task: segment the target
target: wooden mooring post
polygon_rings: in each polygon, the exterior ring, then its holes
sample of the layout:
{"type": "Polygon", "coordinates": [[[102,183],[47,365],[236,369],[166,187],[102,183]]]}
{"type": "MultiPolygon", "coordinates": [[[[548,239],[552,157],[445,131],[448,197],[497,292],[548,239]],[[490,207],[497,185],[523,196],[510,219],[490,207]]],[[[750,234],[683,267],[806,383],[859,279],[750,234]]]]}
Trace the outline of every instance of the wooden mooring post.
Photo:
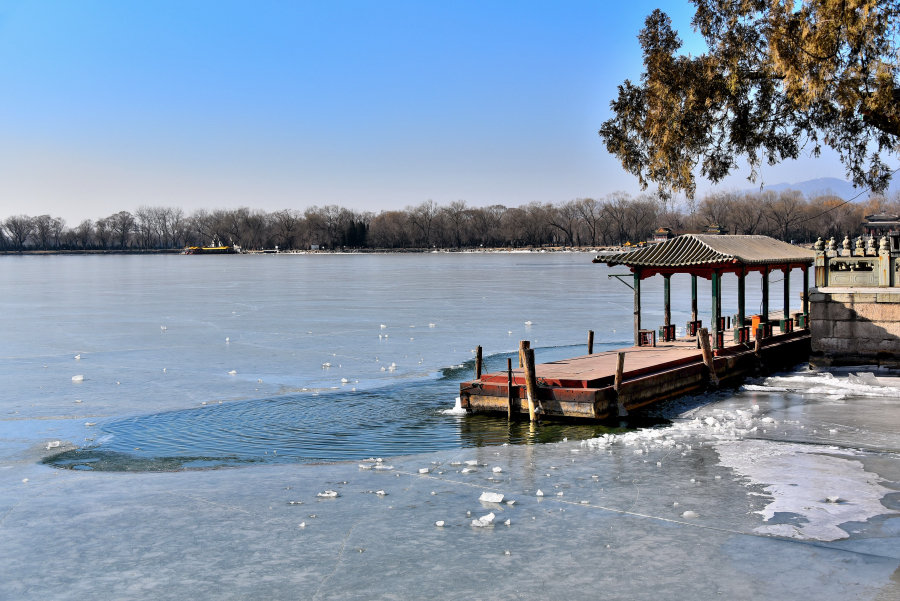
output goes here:
{"type": "Polygon", "coordinates": [[[511,358],[507,358],[507,416],[508,420],[512,420],[513,412],[513,387],[512,364],[511,358]]]}
{"type": "Polygon", "coordinates": [[[616,393],[617,411],[619,417],[627,416],[627,411],[625,408],[620,396],[620,391],[624,376],[624,370],[625,352],[618,352],[617,355],[616,369],[614,379],[614,389],[616,393]]]}
{"type": "Polygon", "coordinates": [[[524,349],[524,363],[527,400],[530,422],[536,422],[538,410],[537,385],[535,366],[534,350],[529,347],[524,349]]]}
{"type": "Polygon", "coordinates": [[[593,330],[589,330],[588,335],[588,347],[587,354],[593,354],[594,335],[594,331],[593,330]]]}
{"type": "Polygon", "coordinates": [[[530,348],[530,341],[526,340],[521,340],[519,343],[519,368],[525,368],[525,355],[524,350],[530,348]]]}
{"type": "Polygon", "coordinates": [[[478,345],[476,348],[475,369],[475,379],[480,381],[482,374],[482,357],[483,355],[482,346],[478,345]]]}
{"type": "Polygon", "coordinates": [[[700,328],[698,331],[698,337],[702,353],[703,361],[709,371],[710,382],[717,387],[719,383],[716,373],[712,351],[709,338],[709,333],[707,328],[700,328]]]}

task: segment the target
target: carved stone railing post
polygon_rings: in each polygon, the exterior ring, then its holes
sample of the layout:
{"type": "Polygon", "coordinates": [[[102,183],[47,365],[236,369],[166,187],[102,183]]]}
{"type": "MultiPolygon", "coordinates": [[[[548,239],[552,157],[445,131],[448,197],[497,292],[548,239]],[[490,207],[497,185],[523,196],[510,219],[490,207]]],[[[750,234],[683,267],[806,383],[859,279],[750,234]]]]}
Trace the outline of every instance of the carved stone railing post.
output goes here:
{"type": "MultiPolygon", "coordinates": [[[[815,253],[814,274],[815,287],[827,287],[828,261],[828,255],[825,249],[825,244],[820,236],[814,246],[815,253]]],[[[833,244],[833,237],[832,239],[829,244],[833,244]]]]}
{"type": "Polygon", "coordinates": [[[883,236],[880,240],[878,253],[879,277],[879,287],[890,287],[894,285],[893,276],[892,260],[887,236],[883,236]]]}

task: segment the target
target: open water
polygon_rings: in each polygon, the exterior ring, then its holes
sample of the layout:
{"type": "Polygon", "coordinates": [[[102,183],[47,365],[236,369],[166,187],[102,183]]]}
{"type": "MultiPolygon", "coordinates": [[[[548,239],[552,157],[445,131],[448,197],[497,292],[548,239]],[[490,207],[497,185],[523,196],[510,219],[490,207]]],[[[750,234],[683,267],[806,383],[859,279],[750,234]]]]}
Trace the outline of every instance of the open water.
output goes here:
{"type": "MultiPolygon", "coordinates": [[[[896,599],[900,593],[900,416],[900,385],[888,374],[795,371],[671,404],[659,411],[664,421],[596,426],[507,424],[505,419],[454,413],[459,382],[472,377],[474,348],[483,345],[488,369],[501,369],[522,338],[532,341],[539,362],[583,354],[591,328],[599,350],[631,344],[633,292],[585,253],[435,254],[352,255],[0,257],[0,599],[532,599],[625,599],[896,599]],[[483,491],[506,495],[501,503],[479,500],[483,491]]],[[[644,325],[662,324],[662,280],[643,282],[644,325]]],[[[673,321],[688,321],[689,277],[673,277],[673,321]]],[[[735,279],[725,277],[724,314],[736,312],[735,279]]],[[[748,282],[748,312],[759,307],[759,280],[748,282]]],[[[700,308],[708,322],[710,283],[701,281],[700,308]]],[[[794,273],[789,297],[799,311],[800,276],[794,273]]]]}
{"type": "MultiPolygon", "coordinates": [[[[502,370],[521,339],[531,340],[538,362],[585,354],[588,330],[594,330],[597,350],[626,346],[631,338],[632,291],[584,253],[176,256],[4,257],[2,346],[9,384],[2,411],[19,418],[85,415],[84,421],[59,419],[59,437],[80,449],[54,460],[54,464],[85,469],[174,469],[249,462],[332,461],[530,440],[545,441],[596,436],[603,428],[549,424],[537,431],[489,418],[450,415],[460,382],[473,376],[475,346],[483,345],[488,370],[502,370]]],[[[662,323],[661,290],[645,285],[646,324],[662,323]]],[[[676,322],[688,321],[689,281],[675,279],[676,322]]]]}

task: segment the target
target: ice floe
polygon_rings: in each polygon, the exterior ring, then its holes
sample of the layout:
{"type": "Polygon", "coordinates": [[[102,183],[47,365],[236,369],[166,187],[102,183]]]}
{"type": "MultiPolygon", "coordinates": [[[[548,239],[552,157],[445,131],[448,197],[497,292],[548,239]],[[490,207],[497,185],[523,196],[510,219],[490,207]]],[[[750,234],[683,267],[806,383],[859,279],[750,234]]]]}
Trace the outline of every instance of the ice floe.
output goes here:
{"type": "Polygon", "coordinates": [[[860,458],[861,452],[823,445],[810,445],[757,440],[744,440],[716,444],[721,464],[729,467],[744,478],[745,484],[761,486],[772,499],[759,513],[767,524],[757,528],[757,532],[794,538],[830,541],[847,538],[850,534],[839,526],[850,522],[862,522],[879,515],[899,513],[886,508],[880,501],[893,490],[883,487],[881,477],[866,471],[860,458]],[[772,522],[778,514],[792,514],[801,518],[788,524],[772,522]]]}

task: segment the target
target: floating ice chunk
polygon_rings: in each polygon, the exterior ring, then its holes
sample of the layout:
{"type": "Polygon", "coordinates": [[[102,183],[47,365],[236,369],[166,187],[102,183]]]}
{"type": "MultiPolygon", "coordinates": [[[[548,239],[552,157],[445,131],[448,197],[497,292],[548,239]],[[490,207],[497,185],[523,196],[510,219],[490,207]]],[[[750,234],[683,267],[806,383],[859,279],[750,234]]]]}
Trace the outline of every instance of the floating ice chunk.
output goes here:
{"type": "Polygon", "coordinates": [[[430,468],[420,468],[418,471],[419,474],[428,474],[430,470],[428,469],[430,468]]]}
{"type": "Polygon", "coordinates": [[[535,492],[536,496],[540,497],[544,496],[543,490],[539,489],[535,492]]]}
{"type": "Polygon", "coordinates": [[[28,483],[29,479],[27,478],[23,478],[22,481],[22,483],[28,483]]]}
{"type": "Polygon", "coordinates": [[[297,500],[292,500],[287,502],[290,505],[302,505],[303,503],[303,501],[297,500]]]}
{"type": "Polygon", "coordinates": [[[504,521],[504,525],[509,526],[511,525],[511,521],[512,520],[508,519],[504,521]]]}
{"type": "Polygon", "coordinates": [[[235,375],[237,374],[236,370],[233,369],[228,372],[229,375],[235,375]]]}
{"type": "Polygon", "coordinates": [[[688,519],[697,518],[698,514],[692,510],[688,510],[682,513],[682,517],[688,519]]]}
{"type": "Polygon", "coordinates": [[[96,425],[96,423],[94,422],[86,422],[83,424],[87,427],[92,427],[96,425]]]}
{"type": "Polygon", "coordinates": [[[81,355],[80,354],[76,354],[74,357],[75,360],[79,360],[81,359],[81,355]]]}
{"type": "Polygon", "coordinates": [[[437,326],[436,325],[435,323],[429,323],[428,326],[429,328],[433,328],[437,326]]]}
{"type": "Polygon", "coordinates": [[[835,495],[834,496],[830,496],[826,497],[826,502],[834,504],[838,503],[842,500],[839,496],[835,495]]]}
{"type": "Polygon", "coordinates": [[[496,516],[493,512],[492,512],[471,521],[472,527],[486,527],[492,524],[496,516]]]}
{"type": "Polygon", "coordinates": [[[378,490],[373,494],[376,494],[378,496],[385,496],[388,494],[383,490],[378,490]]]}
{"type": "Polygon", "coordinates": [[[61,442],[58,440],[54,441],[51,441],[47,443],[46,449],[48,450],[53,448],[57,448],[60,446],[61,442]]]}
{"type": "Polygon", "coordinates": [[[82,382],[84,379],[84,375],[76,375],[71,377],[72,382],[82,382]]]}
{"type": "Polygon", "coordinates": [[[331,363],[330,362],[326,362],[322,364],[322,368],[326,369],[331,367],[331,363]]]}
{"type": "Polygon", "coordinates": [[[342,378],[341,381],[344,384],[349,383],[349,379],[345,378],[342,378]]]}
{"type": "Polygon", "coordinates": [[[327,490],[316,494],[318,498],[337,498],[340,494],[336,491],[332,490],[327,490]]]}
{"type": "Polygon", "coordinates": [[[511,499],[509,500],[507,500],[506,503],[508,506],[512,506],[515,505],[516,501],[511,499]]]}
{"type": "Polygon", "coordinates": [[[533,325],[533,322],[529,320],[524,322],[524,325],[529,326],[533,325]]]}
{"type": "Polygon", "coordinates": [[[504,495],[501,493],[488,492],[484,492],[479,496],[479,501],[483,502],[494,503],[502,503],[504,499],[504,495]]]}
{"type": "Polygon", "coordinates": [[[445,521],[443,520],[439,520],[434,523],[434,525],[437,527],[442,527],[445,525],[445,521]]]}
{"type": "Polygon", "coordinates": [[[161,331],[167,331],[167,326],[163,325],[161,326],[160,327],[161,331]]]}
{"type": "Polygon", "coordinates": [[[301,529],[306,527],[306,526],[305,522],[302,522],[297,526],[301,529]]]}
{"type": "Polygon", "coordinates": [[[476,466],[478,465],[478,461],[476,460],[466,460],[465,463],[468,466],[476,466]]]}
{"type": "Polygon", "coordinates": [[[466,467],[468,468],[464,468],[459,472],[462,474],[466,474],[474,472],[476,470],[466,467]]]}
{"type": "Polygon", "coordinates": [[[557,493],[557,496],[562,496],[565,494],[561,491],[557,493]]]}
{"type": "Polygon", "coordinates": [[[387,325],[385,324],[380,324],[380,329],[386,329],[387,327],[387,325]]]}
{"type": "Polygon", "coordinates": [[[73,402],[78,403],[82,403],[82,400],[81,399],[77,399],[73,402]]]}
{"type": "Polygon", "coordinates": [[[495,473],[502,473],[503,471],[501,467],[497,466],[496,466],[492,468],[492,472],[495,473]]]}
{"type": "Polygon", "coordinates": [[[225,341],[226,343],[230,343],[230,337],[226,337],[225,341]]]}

